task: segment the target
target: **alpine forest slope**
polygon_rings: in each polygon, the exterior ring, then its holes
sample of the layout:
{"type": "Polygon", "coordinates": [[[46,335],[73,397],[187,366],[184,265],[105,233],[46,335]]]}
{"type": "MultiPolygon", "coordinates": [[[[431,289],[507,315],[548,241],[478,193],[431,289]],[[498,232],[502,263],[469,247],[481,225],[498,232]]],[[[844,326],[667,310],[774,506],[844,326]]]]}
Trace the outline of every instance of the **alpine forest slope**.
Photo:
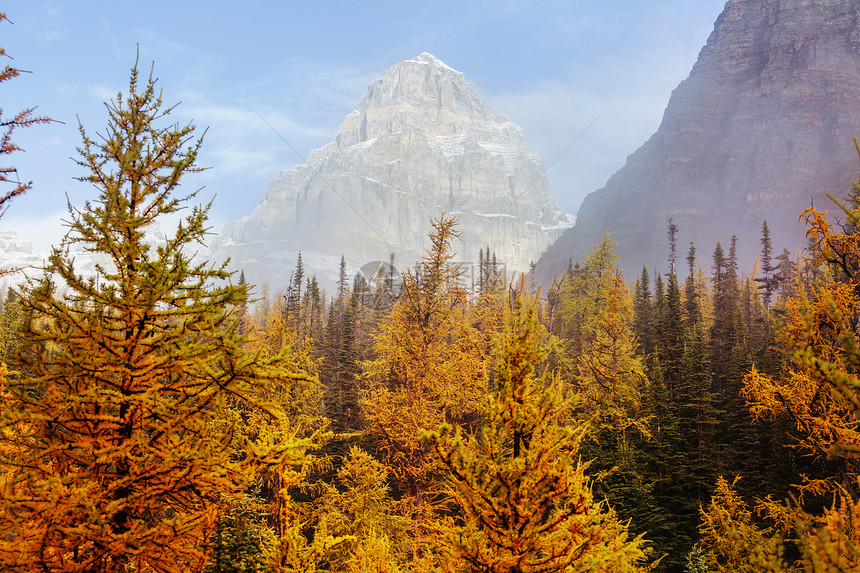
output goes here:
{"type": "Polygon", "coordinates": [[[413,264],[425,252],[429,218],[446,212],[457,217],[462,238],[458,256],[462,262],[478,262],[480,250],[489,248],[511,270],[525,271],[572,221],[552,197],[541,158],[529,150],[522,128],[488,106],[465,76],[426,52],[395,65],[371,82],[354,111],[346,116],[333,142],[311,152],[305,163],[283,170],[268,186],[258,207],[248,216],[227,225],[214,246],[216,255],[229,256],[243,267],[252,282],[270,281],[274,285],[287,284],[286,269],[300,251],[309,269],[336,274],[341,254],[351,266],[373,261],[387,261],[393,252],[400,266],[413,264]]]}
{"type": "Polygon", "coordinates": [[[739,236],[738,255],[742,268],[753,262],[758,250],[757,236],[763,220],[770,221],[773,243],[794,252],[804,244],[804,225],[798,222],[799,214],[813,203],[819,210],[836,207],[825,195],[844,196],[857,167],[851,138],[860,134],[860,26],[858,22],[858,3],[854,0],[728,0],[690,74],[673,92],[658,130],[601,189],[586,196],[574,225],[543,255],[537,266],[539,281],[545,284],[587,253],[608,232],[616,242],[622,265],[629,275],[640,270],[644,262],[650,269],[666,267],[666,221],[671,218],[679,228],[678,244],[714,245],[718,241],[727,242],[732,233],[739,236]]]}

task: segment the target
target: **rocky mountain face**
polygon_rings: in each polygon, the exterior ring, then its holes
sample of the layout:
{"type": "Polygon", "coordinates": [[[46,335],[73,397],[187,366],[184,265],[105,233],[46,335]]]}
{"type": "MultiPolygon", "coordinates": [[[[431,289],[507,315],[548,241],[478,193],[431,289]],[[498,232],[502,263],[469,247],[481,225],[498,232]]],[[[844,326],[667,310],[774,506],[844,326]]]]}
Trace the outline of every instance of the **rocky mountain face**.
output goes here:
{"type": "Polygon", "coordinates": [[[860,135],[860,4],[855,0],[728,0],[690,74],[672,94],[659,129],[601,189],[590,194],[580,207],[575,224],[545,253],[538,264],[538,277],[544,284],[565,271],[569,260],[577,261],[608,232],[616,242],[628,280],[646,264],[650,268],[668,270],[667,218],[679,225],[678,242],[681,262],[692,240],[707,268],[717,240],[726,248],[732,234],[738,235],[740,262],[747,269],[760,251],[759,238],[763,220],[767,220],[778,253],[784,248],[795,251],[804,245],[804,226],[797,222],[799,214],[814,201],[815,207],[839,211],[826,194],[844,198],[860,168],[852,138],[860,135]]]}
{"type": "Polygon", "coordinates": [[[371,261],[386,261],[393,252],[399,266],[412,266],[424,251],[429,219],[445,212],[458,218],[462,240],[455,245],[458,261],[478,263],[479,249],[489,247],[509,270],[524,271],[573,221],[557,204],[550,191],[542,159],[529,150],[523,130],[506,117],[490,108],[464,76],[427,53],[394,65],[369,85],[354,111],[346,117],[334,141],[310,153],[306,163],[285,170],[269,184],[258,207],[250,215],[228,225],[212,244],[216,256],[229,256],[256,284],[267,281],[274,286],[286,284],[299,251],[310,270],[334,276],[342,253],[353,269],[371,261]]]}

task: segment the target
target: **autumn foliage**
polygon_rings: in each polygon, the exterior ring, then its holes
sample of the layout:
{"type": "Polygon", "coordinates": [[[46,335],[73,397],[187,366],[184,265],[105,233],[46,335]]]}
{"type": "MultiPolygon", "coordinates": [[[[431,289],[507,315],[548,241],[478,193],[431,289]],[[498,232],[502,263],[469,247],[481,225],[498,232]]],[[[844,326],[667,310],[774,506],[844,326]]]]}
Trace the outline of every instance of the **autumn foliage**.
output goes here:
{"type": "Polygon", "coordinates": [[[395,476],[414,500],[419,515],[433,498],[427,494],[434,484],[434,469],[426,448],[418,438],[420,430],[436,429],[440,424],[472,425],[478,421],[488,384],[489,348],[493,333],[491,326],[481,330],[471,323],[467,294],[459,282],[460,269],[452,260],[455,255],[452,244],[458,237],[455,218],[443,216],[433,222],[429,248],[419,267],[404,274],[401,297],[389,316],[381,322],[372,344],[376,358],[364,364],[365,386],[362,396],[362,410],[367,431],[378,443],[378,450],[395,476]]]}
{"type": "MultiPolygon", "coordinates": [[[[763,222],[761,266],[746,274],[738,267],[738,237],[715,246],[711,264],[702,262],[690,244],[685,281],[675,268],[677,224],[668,220],[669,272],[644,268],[632,287],[617,267],[614,244],[608,235],[543,293],[527,279],[509,280],[492,252],[481,250],[477,289],[467,290],[457,258],[458,221],[445,213],[429,221],[428,250],[397,282],[394,257],[373,276],[350,279],[344,258],[331,296],[299,257],[286,291],[257,287],[198,254],[206,238],[208,205],[189,206],[197,193],[182,191],[196,172],[201,141],[193,125],[174,124],[151,75],[142,80],[136,65],[126,92],[107,104],[108,128],[93,136],[81,126],[80,177],[98,196],[68,215],[69,232],[40,273],[6,294],[0,309],[0,570],[13,572],[422,573],[853,571],[860,569],[860,281],[860,179],[841,206],[844,222],[813,208],[803,214],[810,244],[804,258],[774,252],[768,225],[763,222]],[[95,277],[84,277],[73,256],[80,248],[95,255],[95,277]],[[168,218],[175,225],[162,242],[151,237],[168,218]]],[[[10,139],[16,129],[47,121],[29,109],[1,122],[0,156],[19,150],[10,139]]],[[[29,188],[10,167],[0,169],[0,205],[29,188]]],[[[6,66],[0,84],[20,72],[6,66]]]]}
{"type": "Polygon", "coordinates": [[[537,321],[536,300],[521,295],[510,312],[498,349],[497,389],[488,396],[485,416],[478,432],[470,436],[443,424],[437,432],[423,433],[424,440],[434,448],[438,464],[447,476],[447,495],[460,512],[436,525],[445,552],[443,571],[484,571],[496,573],[527,573],[564,571],[574,567],[591,571],[644,571],[645,550],[642,538],[630,538],[626,527],[606,504],[593,498],[586,473],[587,463],[579,458],[578,446],[586,428],[563,425],[569,406],[559,379],[537,374],[549,352],[546,330],[537,321]]]}
{"type": "Polygon", "coordinates": [[[175,193],[186,175],[193,173],[200,140],[193,138],[194,126],[160,125],[173,109],[163,106],[152,77],[140,84],[136,67],[132,72],[128,93],[108,105],[109,125],[105,135],[92,139],[83,129],[79,163],[88,173],[80,178],[100,191],[98,200],[70,213],[70,230],[62,246],[53,250],[43,278],[26,286],[22,299],[24,320],[16,373],[6,380],[0,424],[0,489],[0,562],[4,571],[200,571],[207,562],[206,542],[213,531],[221,498],[240,495],[261,470],[280,471],[301,460],[314,438],[299,439],[291,432],[285,412],[268,396],[278,387],[311,382],[309,375],[282,367],[280,357],[264,358],[246,351],[238,327],[238,309],[248,298],[245,288],[229,284],[227,271],[193,259],[192,248],[204,239],[206,207],[195,207],[183,218],[165,245],[152,248],[146,241],[146,229],[183,205],[175,193]],[[101,255],[98,281],[80,277],[68,248],[74,244],[101,255]],[[236,441],[235,435],[243,420],[229,415],[237,406],[271,420],[265,430],[236,441]]]}

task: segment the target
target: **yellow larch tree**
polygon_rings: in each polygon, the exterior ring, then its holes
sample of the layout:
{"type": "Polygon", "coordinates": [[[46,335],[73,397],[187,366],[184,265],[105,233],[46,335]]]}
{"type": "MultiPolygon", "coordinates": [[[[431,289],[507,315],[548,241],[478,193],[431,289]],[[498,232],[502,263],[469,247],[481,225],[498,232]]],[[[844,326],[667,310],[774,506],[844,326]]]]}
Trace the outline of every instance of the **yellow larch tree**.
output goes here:
{"type": "Polygon", "coordinates": [[[772,517],[777,517],[774,525],[767,526],[757,523],[750,508],[735,491],[736,482],[731,484],[720,477],[707,510],[701,509],[700,542],[709,571],[717,573],[810,573],[851,572],[860,570],[860,503],[843,490],[834,496],[832,504],[819,515],[811,515],[796,505],[780,506],[771,501],[766,507],[772,517]],[[785,549],[788,543],[796,546],[792,552],[785,549]],[[794,562],[789,558],[789,554],[796,556],[794,562]]]}
{"type": "MultiPolygon", "coordinates": [[[[753,369],[745,378],[742,392],[754,416],[761,418],[778,416],[788,418],[796,428],[792,445],[804,454],[823,460],[836,457],[840,463],[839,474],[826,479],[806,480],[799,493],[821,493],[845,489],[856,492],[855,480],[860,473],[860,429],[857,424],[857,415],[860,411],[860,381],[857,376],[860,365],[858,322],[860,311],[860,234],[857,227],[860,221],[860,181],[853,181],[850,205],[846,206],[838,202],[848,220],[836,228],[826,212],[809,207],[800,217],[806,222],[811,257],[808,263],[815,280],[793,287],[794,296],[786,299],[776,338],[791,361],[781,376],[769,377],[753,369]]],[[[854,493],[851,497],[858,499],[860,494],[854,493]]],[[[855,140],[859,158],[860,149],[855,140]]]]}
{"type": "Polygon", "coordinates": [[[636,352],[636,345],[631,326],[633,313],[629,293],[620,272],[615,266],[616,259],[614,242],[606,235],[579,265],[570,269],[561,284],[558,306],[558,318],[554,333],[560,338],[560,343],[552,358],[559,366],[571,389],[575,391],[577,399],[575,409],[584,416],[595,416],[601,420],[593,429],[598,430],[605,426],[615,429],[635,426],[646,432],[644,421],[639,419],[641,395],[648,383],[643,366],[636,352]]]}
{"type": "Polygon", "coordinates": [[[381,455],[404,494],[414,501],[415,531],[418,537],[432,497],[428,489],[433,484],[433,468],[427,456],[426,448],[417,437],[419,429],[434,429],[443,423],[470,425],[478,420],[483,397],[487,392],[486,349],[494,333],[480,330],[469,321],[467,294],[460,283],[460,266],[454,263],[453,241],[460,237],[455,228],[456,219],[444,215],[431,221],[430,246],[417,269],[405,271],[400,297],[391,314],[381,321],[373,346],[375,359],[364,364],[364,385],[361,404],[367,432],[376,442],[381,455]]]}
{"type": "Polygon", "coordinates": [[[809,284],[798,286],[793,297],[786,301],[778,337],[791,361],[781,376],[769,377],[754,370],[744,378],[743,393],[756,417],[787,417],[795,426],[792,446],[836,469],[823,479],[802,476],[797,503],[785,504],[769,499],[762,502],[762,508],[784,530],[793,530],[802,558],[790,570],[817,571],[854,571],[860,567],[860,431],[857,424],[860,411],[860,337],[857,318],[860,314],[860,230],[860,180],[853,182],[854,191],[847,206],[841,205],[848,220],[837,230],[824,212],[808,208],[801,217],[806,221],[811,253],[809,284]],[[832,498],[832,505],[819,514],[811,514],[802,508],[806,494],[826,494],[832,498]]]}
{"type": "MultiPolygon", "coordinates": [[[[827,279],[820,284],[800,288],[796,297],[786,302],[782,324],[776,338],[793,359],[782,375],[774,377],[763,374],[754,368],[744,379],[743,396],[749,401],[752,414],[757,418],[786,417],[796,427],[791,445],[804,455],[813,456],[824,463],[833,452],[834,448],[860,448],[860,430],[853,415],[852,396],[844,394],[833,382],[833,376],[846,376],[849,356],[840,341],[851,340],[858,303],[853,285],[827,279]]],[[[799,492],[825,493],[840,485],[850,485],[860,468],[856,459],[842,458],[840,475],[828,479],[807,481],[799,492]]]]}
{"type": "Polygon", "coordinates": [[[422,432],[423,440],[433,449],[438,467],[446,476],[447,494],[456,509],[454,515],[436,526],[443,552],[443,570],[453,572],[523,573],[570,571],[617,572],[645,571],[646,546],[642,538],[629,536],[626,526],[606,503],[594,500],[586,472],[588,464],[579,459],[578,446],[587,429],[582,425],[571,427],[563,425],[570,406],[559,378],[534,374],[549,354],[546,332],[538,321],[535,300],[522,293],[511,311],[498,350],[497,390],[488,396],[484,417],[477,433],[470,436],[446,423],[437,432],[422,432]]]}
{"type": "Polygon", "coordinates": [[[747,573],[771,571],[783,571],[787,566],[782,557],[782,548],[780,535],[774,528],[762,527],[755,522],[752,512],[747,504],[735,491],[737,479],[731,484],[721,476],[717,482],[715,490],[707,509],[700,508],[701,522],[699,528],[701,536],[699,546],[703,548],[709,571],[716,573],[747,573]]]}
{"type": "Polygon", "coordinates": [[[388,472],[383,465],[357,446],[352,446],[343,460],[337,475],[337,485],[327,485],[326,490],[319,500],[320,521],[326,530],[335,535],[351,538],[336,547],[327,558],[332,570],[393,572],[398,570],[406,557],[408,523],[404,503],[393,499],[390,492],[388,472]]]}
{"type": "Polygon", "coordinates": [[[195,138],[193,125],[164,124],[173,108],[164,106],[152,76],[142,84],[135,65],[127,94],[106,105],[110,119],[105,133],[93,139],[81,126],[82,142],[78,163],[88,173],[80,178],[100,192],[97,200],[69,213],[69,231],[62,246],[53,250],[43,278],[22,291],[23,323],[16,375],[8,379],[0,421],[0,570],[9,571],[132,573],[203,571],[209,558],[208,543],[223,498],[242,495],[260,471],[291,473],[318,436],[299,437],[290,429],[288,415],[269,396],[284,387],[313,381],[309,375],[281,366],[281,356],[263,357],[246,351],[239,329],[239,311],[248,299],[245,287],[231,284],[226,270],[194,257],[193,249],[204,240],[208,207],[195,207],[185,214],[164,244],[152,247],[146,239],[147,228],[182,209],[187,198],[175,195],[185,176],[200,170],[195,164],[201,140],[195,138]],[[96,255],[96,278],[86,278],[79,273],[69,247],[74,245],[96,255]],[[240,439],[238,430],[250,415],[268,418],[269,426],[240,439]]]}
{"type": "Polygon", "coordinates": [[[646,422],[641,419],[641,398],[648,381],[636,350],[634,339],[630,325],[632,320],[632,309],[629,294],[620,273],[615,270],[609,279],[608,287],[602,295],[604,302],[598,313],[589,319],[586,330],[588,334],[579,353],[571,358],[573,365],[571,376],[572,386],[576,389],[580,408],[590,412],[599,412],[599,417],[616,431],[620,431],[632,425],[647,434],[646,422]]]}

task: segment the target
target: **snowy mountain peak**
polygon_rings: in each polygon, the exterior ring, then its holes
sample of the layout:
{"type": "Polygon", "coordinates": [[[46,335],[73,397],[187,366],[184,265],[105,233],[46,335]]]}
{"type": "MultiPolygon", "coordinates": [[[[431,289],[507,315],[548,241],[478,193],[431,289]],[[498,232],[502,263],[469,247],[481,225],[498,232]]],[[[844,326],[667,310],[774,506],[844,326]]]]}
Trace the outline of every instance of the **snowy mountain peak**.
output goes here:
{"type": "Polygon", "coordinates": [[[301,250],[304,260],[312,253],[338,258],[344,253],[348,264],[360,266],[369,261],[386,261],[393,251],[400,266],[411,265],[423,254],[430,218],[446,212],[457,216],[463,240],[454,246],[462,262],[477,262],[480,249],[490,248],[509,270],[523,271],[572,221],[552,197],[541,158],[529,150],[523,129],[485,103],[472,83],[427,52],[397,63],[371,82],[354,110],[344,120],[333,142],[310,153],[307,164],[284,170],[269,185],[253,214],[228,225],[214,247],[223,256],[230,256],[237,268],[242,267],[253,283],[285,284],[292,265],[284,263],[301,250]]]}
{"type": "Polygon", "coordinates": [[[425,52],[416,57],[396,63],[370,83],[355,109],[345,119],[336,138],[338,146],[347,147],[389,134],[416,131],[431,137],[472,139],[479,143],[507,146],[528,150],[524,132],[506,116],[495,111],[484,101],[473,84],[467,81],[463,74],[452,69],[429,53],[425,52]]]}
{"type": "Polygon", "coordinates": [[[419,109],[424,108],[437,111],[431,119],[447,122],[458,116],[473,122],[483,121],[489,117],[498,122],[508,120],[505,116],[498,114],[484,102],[474,85],[467,81],[462,73],[454,70],[430,54],[425,52],[414,58],[402,61],[392,66],[371,82],[354,111],[347,119],[355,114],[362,115],[370,113],[369,121],[380,114],[374,110],[396,107],[401,110],[419,109]]]}
{"type": "Polygon", "coordinates": [[[462,72],[455,70],[433,55],[428,52],[422,52],[421,54],[407,61],[411,62],[426,63],[453,73],[463,76],[462,72]]]}

